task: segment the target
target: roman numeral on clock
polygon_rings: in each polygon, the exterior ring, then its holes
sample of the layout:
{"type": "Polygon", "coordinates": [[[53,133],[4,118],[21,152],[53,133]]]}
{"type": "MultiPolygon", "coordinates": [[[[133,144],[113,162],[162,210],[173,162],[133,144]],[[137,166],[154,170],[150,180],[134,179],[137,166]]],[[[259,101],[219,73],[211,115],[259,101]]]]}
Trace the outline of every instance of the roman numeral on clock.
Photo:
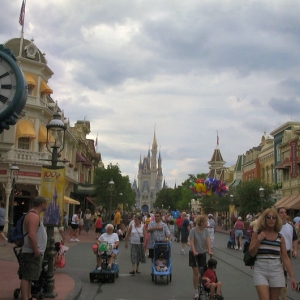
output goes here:
{"type": "Polygon", "coordinates": [[[4,84],[6,85],[1,85],[1,89],[12,89],[12,85],[10,84],[4,84]]]}
{"type": "Polygon", "coordinates": [[[8,100],[8,97],[6,97],[0,94],[0,102],[4,104],[6,104],[7,100],[8,100]]]}
{"type": "Polygon", "coordinates": [[[9,72],[7,72],[5,73],[1,75],[0,74],[0,79],[5,77],[9,75],[9,72]]]}

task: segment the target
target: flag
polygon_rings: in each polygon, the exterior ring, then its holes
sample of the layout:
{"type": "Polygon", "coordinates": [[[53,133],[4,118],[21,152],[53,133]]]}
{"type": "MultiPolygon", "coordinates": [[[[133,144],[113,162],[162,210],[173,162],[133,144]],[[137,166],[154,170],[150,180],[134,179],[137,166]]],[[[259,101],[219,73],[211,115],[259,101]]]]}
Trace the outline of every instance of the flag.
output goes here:
{"type": "Polygon", "coordinates": [[[98,133],[95,141],[95,148],[97,146],[98,142],[98,133]]]}
{"type": "Polygon", "coordinates": [[[217,133],[217,145],[219,145],[219,141],[218,130],[217,133]]]}
{"type": "Polygon", "coordinates": [[[19,20],[19,24],[22,26],[24,26],[25,10],[25,4],[24,0],[23,0],[20,13],[19,20]]]}

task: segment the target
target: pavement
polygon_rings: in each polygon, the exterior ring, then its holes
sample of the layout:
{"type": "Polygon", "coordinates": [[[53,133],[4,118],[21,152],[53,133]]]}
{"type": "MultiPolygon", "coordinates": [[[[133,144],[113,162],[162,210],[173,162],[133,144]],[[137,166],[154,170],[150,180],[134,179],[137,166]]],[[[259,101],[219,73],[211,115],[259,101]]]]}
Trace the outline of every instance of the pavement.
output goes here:
{"type": "MultiPolygon", "coordinates": [[[[20,282],[19,278],[17,274],[18,267],[18,263],[13,250],[14,245],[8,243],[4,246],[0,244],[0,300],[14,300],[14,290],[20,288],[20,282]]],[[[54,290],[58,295],[54,298],[57,300],[77,300],[80,296],[82,288],[82,282],[78,277],[72,276],[72,272],[65,273],[63,268],[58,270],[54,272],[54,290]]],[[[88,235],[83,231],[79,237],[80,243],[91,243],[95,241],[95,236],[93,232],[88,235]]],[[[216,231],[227,234],[229,234],[229,230],[225,230],[218,227],[216,231]]],[[[69,241],[65,243],[65,246],[70,247],[74,246],[77,242],[69,242],[69,241]]],[[[68,263],[68,257],[66,253],[66,266],[68,263]]],[[[18,298],[21,299],[21,294],[18,298]]]]}

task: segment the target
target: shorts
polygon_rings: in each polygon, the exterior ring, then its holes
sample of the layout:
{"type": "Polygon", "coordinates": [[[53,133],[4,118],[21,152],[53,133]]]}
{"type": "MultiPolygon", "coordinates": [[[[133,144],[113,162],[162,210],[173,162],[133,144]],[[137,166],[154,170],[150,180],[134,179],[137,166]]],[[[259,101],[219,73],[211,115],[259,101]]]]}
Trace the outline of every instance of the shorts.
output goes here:
{"type": "Polygon", "coordinates": [[[206,264],[206,253],[202,253],[195,256],[194,255],[192,251],[189,251],[189,266],[192,267],[199,267],[204,268],[206,264]]]}
{"type": "Polygon", "coordinates": [[[235,232],[235,237],[238,238],[239,237],[243,237],[243,230],[239,229],[236,229],[235,232]]]}
{"type": "Polygon", "coordinates": [[[4,224],[3,226],[0,226],[0,232],[3,232],[4,228],[4,224]]]}
{"type": "Polygon", "coordinates": [[[188,236],[190,235],[186,234],[181,234],[181,243],[187,243],[188,241],[188,236]]]}
{"type": "Polygon", "coordinates": [[[33,253],[22,253],[22,258],[24,263],[24,267],[22,269],[22,274],[20,274],[22,278],[22,279],[29,280],[38,280],[40,276],[42,265],[43,260],[43,256],[42,254],[38,257],[35,258],[33,253]]]}
{"type": "Polygon", "coordinates": [[[257,259],[254,266],[253,271],[253,278],[254,284],[255,286],[260,285],[266,285],[270,287],[276,287],[280,288],[281,287],[285,287],[285,280],[283,271],[283,267],[280,261],[280,259],[257,259]]]}
{"type": "Polygon", "coordinates": [[[71,228],[74,230],[77,230],[79,227],[79,225],[77,224],[71,224],[71,228]]]}
{"type": "Polygon", "coordinates": [[[96,228],[95,231],[95,233],[102,233],[102,228],[96,228]]]}

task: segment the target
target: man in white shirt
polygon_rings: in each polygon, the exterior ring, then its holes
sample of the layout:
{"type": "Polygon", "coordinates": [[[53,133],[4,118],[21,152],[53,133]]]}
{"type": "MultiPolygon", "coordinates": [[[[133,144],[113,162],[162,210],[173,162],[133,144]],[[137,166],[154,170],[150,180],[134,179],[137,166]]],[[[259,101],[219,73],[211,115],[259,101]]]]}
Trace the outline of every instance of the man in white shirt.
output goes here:
{"type": "MultiPolygon", "coordinates": [[[[295,258],[297,257],[298,247],[298,238],[295,229],[292,224],[288,223],[287,220],[287,215],[286,208],[282,207],[278,207],[277,211],[279,215],[282,220],[283,225],[281,230],[280,232],[284,238],[285,240],[287,252],[290,259],[291,259],[291,257],[295,258]]],[[[282,300],[286,300],[287,288],[287,287],[281,289],[281,294],[280,292],[281,298],[282,300]]],[[[286,279],[287,277],[287,273],[285,269],[284,272],[286,279]]]]}

